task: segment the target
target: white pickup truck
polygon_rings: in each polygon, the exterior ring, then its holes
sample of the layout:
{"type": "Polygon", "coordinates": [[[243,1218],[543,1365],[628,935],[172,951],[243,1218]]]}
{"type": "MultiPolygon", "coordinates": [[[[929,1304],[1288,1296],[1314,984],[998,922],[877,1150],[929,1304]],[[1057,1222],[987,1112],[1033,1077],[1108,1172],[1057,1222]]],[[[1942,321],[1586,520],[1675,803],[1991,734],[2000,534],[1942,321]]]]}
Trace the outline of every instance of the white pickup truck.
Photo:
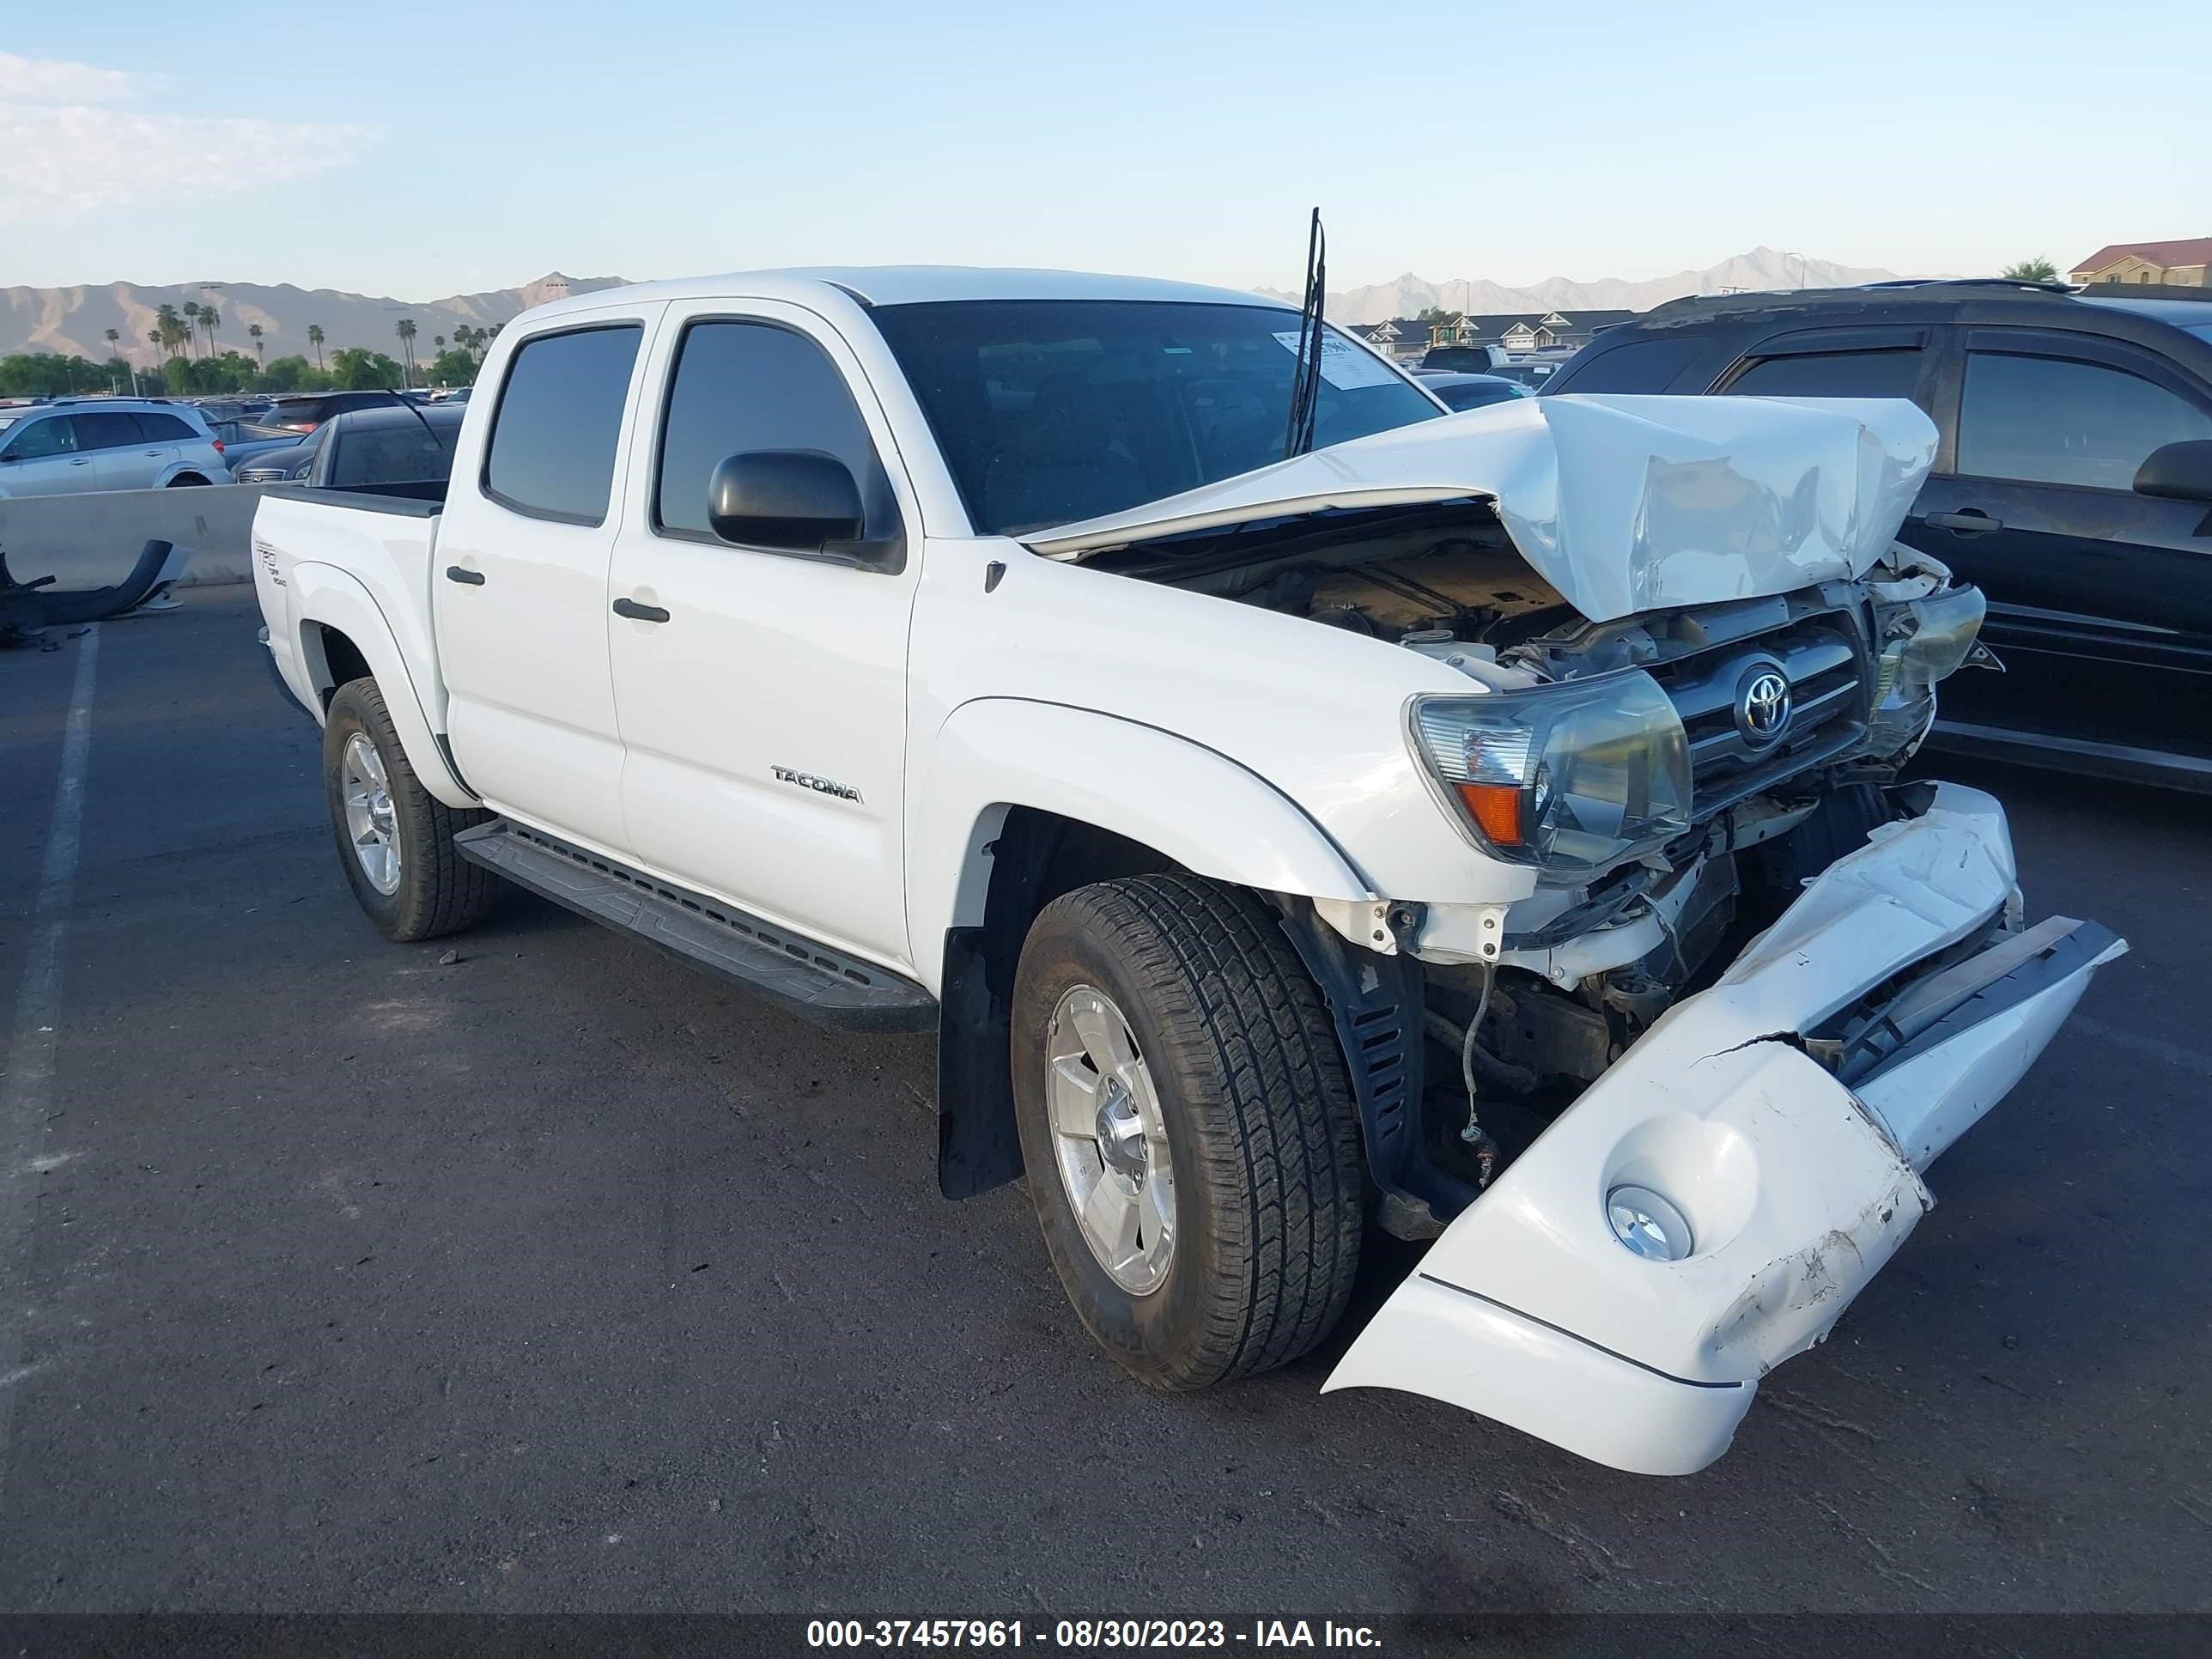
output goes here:
{"type": "Polygon", "coordinates": [[[348,880],[387,937],[416,941],[471,926],[511,881],[830,1023],[939,1032],[939,1184],[963,1197],[1022,1176],[1075,1311],[1118,1362],[1152,1386],[1187,1389],[1283,1364],[1322,1344],[1345,1310],[1367,1230],[1435,1242],[1328,1379],[1433,1395],[1625,1470],[1686,1474],[1720,1455],[1770,1368],[1820,1341],[1932,1203],[1922,1172],[2019,1080],[2121,942],[2092,922],[2026,920],[2002,810],[1981,792],[1897,778],[1933,718],[1935,683],[1977,655],[1982,598],[1892,538],[1933,456],[1934,428],[1908,403],[1554,396],[1454,415],[1364,346],[1252,295],[1167,283],[1038,272],[911,269],[774,273],[625,287],[542,307],[504,329],[459,434],[449,489],[270,496],[254,525],[258,582],[275,672],[322,725],[329,807],[348,880]]]}

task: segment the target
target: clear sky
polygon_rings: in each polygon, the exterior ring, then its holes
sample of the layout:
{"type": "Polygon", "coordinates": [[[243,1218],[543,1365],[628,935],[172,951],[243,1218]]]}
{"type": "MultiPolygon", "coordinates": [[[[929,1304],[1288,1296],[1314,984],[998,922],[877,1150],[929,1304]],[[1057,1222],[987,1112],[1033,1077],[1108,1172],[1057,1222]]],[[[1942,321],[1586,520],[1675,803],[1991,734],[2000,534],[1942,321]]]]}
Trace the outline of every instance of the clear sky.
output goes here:
{"type": "Polygon", "coordinates": [[[932,261],[1060,265],[1296,288],[1310,204],[1328,216],[1333,288],[1395,276],[1650,277],[1764,244],[1899,271],[1980,271],[2039,253],[2066,267],[2106,241],[2212,234],[2212,4],[2204,0],[1701,4],[1210,4],[760,0],[352,0],[180,10],[173,0],[0,1],[0,283],[280,280],[420,299],[522,283],[548,271],[645,277],[785,264],[932,261]]]}

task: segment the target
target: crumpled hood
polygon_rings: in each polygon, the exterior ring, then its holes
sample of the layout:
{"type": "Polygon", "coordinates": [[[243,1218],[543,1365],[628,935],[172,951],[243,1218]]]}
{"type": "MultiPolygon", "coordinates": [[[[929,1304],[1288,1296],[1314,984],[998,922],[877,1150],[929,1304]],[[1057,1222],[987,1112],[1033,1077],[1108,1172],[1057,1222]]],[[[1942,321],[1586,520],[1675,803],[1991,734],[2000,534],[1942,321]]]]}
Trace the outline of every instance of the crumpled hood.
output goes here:
{"type": "Polygon", "coordinates": [[[1521,556],[1577,611],[1595,622],[1656,610],[1790,592],[1824,580],[1862,575],[1892,543],[1934,459],[1937,434],[1926,415],[1905,400],[1556,395],[1518,399],[1352,441],[1123,512],[1020,538],[1036,553],[1061,560],[1166,537],[1306,513],[1489,497],[1521,556]]]}

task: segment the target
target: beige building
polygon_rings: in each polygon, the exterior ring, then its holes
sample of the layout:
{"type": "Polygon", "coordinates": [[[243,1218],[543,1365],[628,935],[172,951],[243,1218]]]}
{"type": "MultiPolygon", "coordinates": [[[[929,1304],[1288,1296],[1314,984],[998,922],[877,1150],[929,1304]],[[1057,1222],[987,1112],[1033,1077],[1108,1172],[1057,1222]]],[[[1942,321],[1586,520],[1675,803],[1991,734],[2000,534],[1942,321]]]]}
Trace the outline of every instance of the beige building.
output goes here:
{"type": "Polygon", "coordinates": [[[2075,284],[2144,283],[2203,287],[2208,285],[2208,265],[2212,265],[2212,237],[2108,246],[2074,268],[2069,277],[2075,284]]]}

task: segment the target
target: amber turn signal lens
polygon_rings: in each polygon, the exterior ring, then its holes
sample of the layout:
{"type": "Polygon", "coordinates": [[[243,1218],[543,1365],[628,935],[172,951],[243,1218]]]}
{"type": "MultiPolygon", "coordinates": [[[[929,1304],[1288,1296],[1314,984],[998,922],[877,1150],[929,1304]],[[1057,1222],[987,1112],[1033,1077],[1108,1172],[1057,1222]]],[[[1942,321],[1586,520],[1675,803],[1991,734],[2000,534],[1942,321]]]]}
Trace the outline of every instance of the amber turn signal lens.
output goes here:
{"type": "Polygon", "coordinates": [[[1521,790],[1514,786],[1462,782],[1454,786],[1483,836],[1496,847],[1516,847],[1522,844],[1521,811],[1521,790]]]}

